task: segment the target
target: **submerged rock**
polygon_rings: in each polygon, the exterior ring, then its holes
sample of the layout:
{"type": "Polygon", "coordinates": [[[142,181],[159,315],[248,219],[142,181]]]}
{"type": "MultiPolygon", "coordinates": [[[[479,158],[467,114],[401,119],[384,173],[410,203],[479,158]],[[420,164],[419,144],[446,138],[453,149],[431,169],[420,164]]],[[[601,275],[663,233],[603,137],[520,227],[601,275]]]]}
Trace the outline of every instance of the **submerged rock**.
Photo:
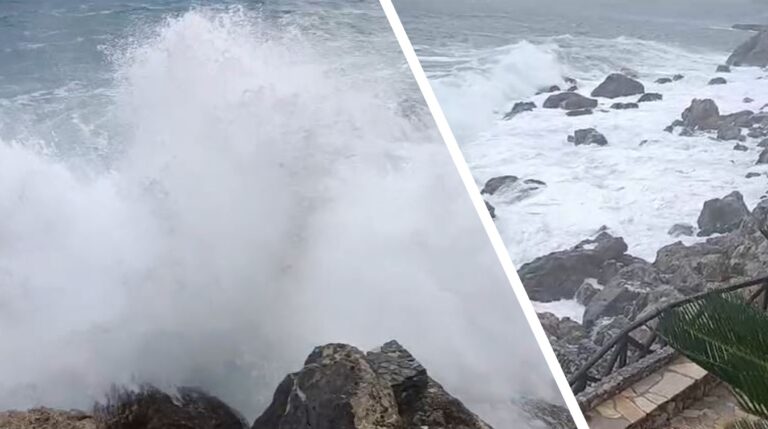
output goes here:
{"type": "Polygon", "coordinates": [[[686,236],[694,236],[694,228],[692,225],[684,223],[679,223],[674,225],[668,230],[668,234],[673,237],[686,236]]]}
{"type": "Polygon", "coordinates": [[[711,199],[705,202],[697,222],[699,229],[698,236],[708,236],[713,234],[730,232],[736,230],[741,224],[745,217],[749,216],[749,211],[743,200],[743,196],[737,190],[722,198],[711,199]]]}
{"type": "Polygon", "coordinates": [[[545,93],[550,93],[562,91],[560,87],[556,85],[552,85],[552,86],[544,88],[539,89],[536,94],[537,95],[545,93]]]}
{"type": "Polygon", "coordinates": [[[576,110],[590,108],[595,108],[598,104],[597,100],[591,99],[575,92],[565,92],[551,95],[544,101],[543,106],[545,108],[561,108],[567,110],[576,110]]]}
{"type": "Polygon", "coordinates": [[[614,98],[635,95],[644,93],[645,89],[642,83],[622,73],[613,73],[606,78],[599,86],[592,91],[591,96],[595,97],[614,98]]]}
{"type": "Polygon", "coordinates": [[[708,85],[722,85],[727,84],[727,80],[725,78],[721,77],[717,77],[712,79],[708,82],[708,85]]]}
{"type": "Polygon", "coordinates": [[[768,31],[763,30],[753,36],[735,49],[733,53],[727,58],[726,64],[734,66],[749,66],[764,67],[768,66],[768,31]]]}
{"type": "Polygon", "coordinates": [[[638,99],[637,103],[651,102],[655,101],[659,101],[663,99],[663,95],[658,93],[645,93],[638,99]]]}
{"type": "Polygon", "coordinates": [[[495,211],[495,207],[488,202],[489,201],[484,201],[486,209],[487,209],[492,219],[495,219],[496,217],[495,211]]]}
{"type": "Polygon", "coordinates": [[[674,80],[672,78],[666,77],[661,77],[663,78],[658,78],[655,82],[655,83],[660,84],[665,84],[670,83],[674,80]]]}
{"type": "Polygon", "coordinates": [[[577,110],[570,110],[566,112],[566,115],[570,117],[576,117],[581,116],[590,115],[594,114],[592,109],[579,109],[577,110]]]}
{"type": "Polygon", "coordinates": [[[481,191],[481,194],[493,195],[502,188],[508,186],[515,184],[519,179],[517,176],[509,175],[500,176],[494,177],[486,181],[484,186],[481,191]]]}
{"type": "Polygon", "coordinates": [[[719,73],[730,73],[731,71],[731,70],[730,66],[726,65],[718,65],[716,69],[716,72],[719,73]]]}
{"type": "Polygon", "coordinates": [[[737,151],[741,151],[744,152],[749,150],[748,147],[742,144],[738,144],[734,145],[733,150],[737,151]]]}
{"type": "Polygon", "coordinates": [[[608,144],[608,142],[604,135],[600,133],[594,128],[589,128],[585,129],[580,129],[575,131],[571,141],[577,146],[582,145],[593,145],[604,146],[608,144]]]}
{"type": "Polygon", "coordinates": [[[503,119],[508,120],[521,113],[534,110],[536,108],[536,104],[533,102],[518,102],[513,105],[511,110],[504,115],[503,119]]]}
{"type": "Polygon", "coordinates": [[[678,81],[684,79],[684,75],[680,74],[676,74],[672,77],[673,81],[678,81]]]}
{"type": "Polygon", "coordinates": [[[612,110],[613,109],[619,110],[636,109],[640,107],[637,103],[633,103],[629,102],[630,103],[615,103],[611,105],[612,110]]]}

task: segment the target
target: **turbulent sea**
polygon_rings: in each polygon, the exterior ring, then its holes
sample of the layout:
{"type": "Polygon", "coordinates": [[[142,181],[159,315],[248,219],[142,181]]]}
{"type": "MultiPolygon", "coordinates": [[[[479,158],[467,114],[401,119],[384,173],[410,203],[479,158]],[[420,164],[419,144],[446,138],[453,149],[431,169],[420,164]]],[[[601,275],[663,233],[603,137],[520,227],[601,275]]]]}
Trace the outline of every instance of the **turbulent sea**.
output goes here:
{"type": "MultiPolygon", "coordinates": [[[[510,175],[544,181],[548,185],[520,200],[489,197],[496,207],[497,225],[517,266],[550,252],[565,249],[592,235],[603,226],[627,241],[630,253],[652,261],[659,247],[677,241],[666,233],[674,223],[695,224],[704,201],[739,190],[752,208],[768,189],[767,168],[754,165],[761,150],[751,138],[746,153],[733,150],[734,142],[713,141],[709,136],[681,137],[663,131],[696,98],[713,98],[725,114],[747,109],[759,111],[768,101],[767,73],[758,69],[736,69],[730,74],[715,74],[715,70],[738,44],[750,37],[752,33],[730,29],[734,23],[768,23],[768,2],[747,0],[669,1],[644,2],[584,0],[437,2],[430,0],[396,1],[396,6],[480,187],[490,177],[510,175]],[[641,104],[638,110],[609,110],[611,103],[633,101],[638,98],[602,99],[593,116],[566,117],[561,110],[540,109],[547,94],[535,95],[539,89],[555,85],[567,88],[563,76],[577,78],[580,94],[588,95],[607,75],[625,68],[635,71],[649,92],[663,93],[664,101],[641,104]],[[575,129],[595,127],[609,139],[607,147],[575,146],[566,139],[575,129]],[[534,101],[539,108],[506,121],[501,119],[516,101],[534,101]],[[654,83],[657,78],[685,74],[681,81],[663,85],[654,83]],[[728,85],[707,86],[709,79],[718,76],[726,77],[728,85]],[[747,172],[764,173],[758,178],[746,179],[747,172]],[[744,97],[755,99],[746,105],[744,97]]],[[[539,310],[551,311],[580,320],[582,310],[569,301],[539,306],[539,310]]]]}
{"type": "Polygon", "coordinates": [[[200,386],[220,396],[251,419],[265,408],[280,378],[298,368],[313,346],[340,340],[368,350],[394,337],[411,350],[440,382],[478,413],[499,427],[539,424],[514,404],[526,398],[560,401],[545,364],[440,139],[377,2],[338,1],[214,2],[154,1],[0,0],[0,301],[0,409],[35,406],[87,408],[115,383],[129,386],[149,382],[169,389],[182,384],[200,386]]]}

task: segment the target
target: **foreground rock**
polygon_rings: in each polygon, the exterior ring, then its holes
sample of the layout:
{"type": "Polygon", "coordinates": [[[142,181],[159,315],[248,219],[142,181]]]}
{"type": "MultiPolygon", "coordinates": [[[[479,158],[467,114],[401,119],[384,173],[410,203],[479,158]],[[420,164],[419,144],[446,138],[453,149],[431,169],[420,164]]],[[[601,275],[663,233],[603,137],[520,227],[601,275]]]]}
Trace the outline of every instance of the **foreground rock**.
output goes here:
{"type": "Polygon", "coordinates": [[[768,31],[763,30],[753,36],[734,50],[725,63],[733,66],[747,66],[764,67],[768,66],[768,31]]]}
{"type": "Polygon", "coordinates": [[[81,412],[71,411],[63,411],[44,408],[38,408],[23,412],[19,411],[0,412],[0,428],[5,429],[95,429],[98,427],[94,418],[90,415],[81,412]]]}
{"type": "Polygon", "coordinates": [[[727,233],[735,230],[740,226],[742,222],[749,214],[749,210],[744,202],[743,197],[737,190],[722,198],[711,199],[705,202],[697,222],[699,229],[698,236],[707,236],[718,233],[727,233]]]}
{"type": "Polygon", "coordinates": [[[594,100],[574,92],[562,92],[564,93],[554,94],[550,96],[544,101],[543,106],[545,108],[560,108],[566,110],[574,110],[589,109],[597,107],[598,103],[597,100],[594,100]]]}
{"type": "Polygon", "coordinates": [[[645,89],[642,83],[622,73],[613,73],[606,78],[599,86],[592,91],[591,96],[595,97],[614,98],[635,95],[644,93],[645,89]]]}
{"type": "Polygon", "coordinates": [[[689,107],[685,109],[682,115],[682,125],[687,128],[693,129],[710,130],[715,130],[719,128],[720,124],[720,115],[719,108],[713,100],[709,99],[694,99],[689,107]]]}
{"type": "Polygon", "coordinates": [[[293,429],[298,428],[335,429],[416,429],[425,427],[436,428],[491,429],[488,425],[428,376],[426,369],[406,350],[395,341],[384,344],[379,350],[367,353],[345,344],[331,344],[316,348],[307,359],[303,368],[297,372],[288,375],[278,387],[268,408],[252,425],[252,429],[293,429]]]}

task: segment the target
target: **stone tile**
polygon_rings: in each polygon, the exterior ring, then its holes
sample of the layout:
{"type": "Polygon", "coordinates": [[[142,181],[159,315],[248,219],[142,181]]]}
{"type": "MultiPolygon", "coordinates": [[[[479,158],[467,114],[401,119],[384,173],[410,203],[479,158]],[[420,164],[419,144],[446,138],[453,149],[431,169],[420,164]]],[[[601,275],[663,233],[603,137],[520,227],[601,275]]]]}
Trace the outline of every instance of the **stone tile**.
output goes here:
{"type": "Polygon", "coordinates": [[[690,378],[674,372],[668,372],[663,375],[663,379],[649,389],[649,392],[668,398],[672,398],[676,395],[690,386],[694,383],[694,380],[690,378]]]}
{"type": "Polygon", "coordinates": [[[643,397],[648,400],[658,405],[659,405],[663,404],[669,400],[668,398],[649,392],[645,394],[644,393],[643,397]]]}
{"type": "Polygon", "coordinates": [[[662,379],[664,372],[662,369],[637,382],[632,386],[633,390],[638,394],[641,395],[648,391],[651,387],[657,383],[662,379]]]}
{"type": "Polygon", "coordinates": [[[622,415],[616,410],[614,400],[610,399],[611,400],[607,400],[596,407],[595,407],[594,411],[603,417],[610,419],[621,419],[622,415]]]}
{"type": "Polygon", "coordinates": [[[692,378],[698,380],[702,378],[707,375],[707,371],[702,368],[694,363],[690,362],[681,364],[673,365],[668,368],[678,373],[692,378]]]}
{"type": "Polygon", "coordinates": [[[657,404],[654,403],[644,397],[640,396],[633,399],[634,404],[644,412],[648,414],[655,410],[657,408],[657,404]]]}
{"type": "Polygon", "coordinates": [[[622,397],[615,397],[615,409],[623,416],[632,423],[634,423],[640,420],[647,415],[646,413],[635,405],[632,401],[626,398],[622,397]]]}
{"type": "Polygon", "coordinates": [[[616,419],[606,418],[602,416],[594,414],[588,414],[587,418],[590,429],[624,429],[629,428],[630,422],[623,419],[616,419]]]}

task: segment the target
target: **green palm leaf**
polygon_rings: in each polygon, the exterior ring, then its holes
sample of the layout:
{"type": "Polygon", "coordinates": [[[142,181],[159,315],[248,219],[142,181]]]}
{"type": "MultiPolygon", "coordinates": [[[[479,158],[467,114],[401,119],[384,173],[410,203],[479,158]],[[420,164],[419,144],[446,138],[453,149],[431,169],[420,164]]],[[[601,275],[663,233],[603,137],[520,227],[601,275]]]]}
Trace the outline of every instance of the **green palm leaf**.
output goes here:
{"type": "Polygon", "coordinates": [[[673,347],[694,362],[729,385],[746,412],[768,419],[768,315],[762,312],[738,298],[713,295],[663,313],[659,326],[660,335],[673,347]]]}
{"type": "Polygon", "coordinates": [[[730,423],[724,428],[728,429],[768,429],[768,420],[741,419],[730,423]]]}

